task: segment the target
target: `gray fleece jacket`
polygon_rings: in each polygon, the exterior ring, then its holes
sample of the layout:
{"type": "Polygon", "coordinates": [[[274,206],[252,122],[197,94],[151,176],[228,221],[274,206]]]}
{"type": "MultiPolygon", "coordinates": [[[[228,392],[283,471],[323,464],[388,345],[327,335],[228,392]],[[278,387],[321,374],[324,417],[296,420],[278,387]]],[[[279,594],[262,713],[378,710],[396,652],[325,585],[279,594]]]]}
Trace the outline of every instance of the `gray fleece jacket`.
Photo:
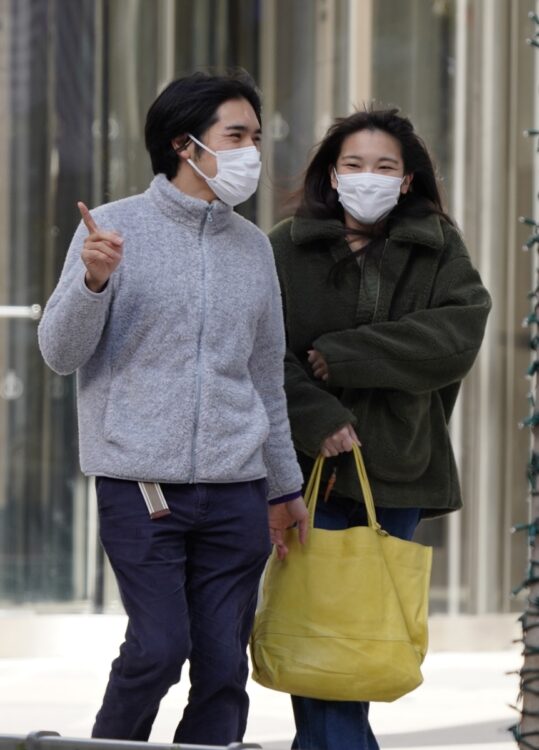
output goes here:
{"type": "Polygon", "coordinates": [[[102,292],[93,294],[84,283],[85,270],[80,255],[87,231],[82,222],[74,235],[59,283],[48,302],[38,330],[40,348],[47,364],[59,374],[77,373],[80,459],[84,474],[153,482],[226,483],[252,480],[268,476],[269,499],[298,491],[303,482],[291,441],[283,385],[284,339],[280,293],[270,244],[261,231],[219,200],[210,204],[180,192],[162,175],[156,176],[145,193],[98,207],[91,213],[100,228],[117,230],[124,238],[124,257],[102,292]]]}

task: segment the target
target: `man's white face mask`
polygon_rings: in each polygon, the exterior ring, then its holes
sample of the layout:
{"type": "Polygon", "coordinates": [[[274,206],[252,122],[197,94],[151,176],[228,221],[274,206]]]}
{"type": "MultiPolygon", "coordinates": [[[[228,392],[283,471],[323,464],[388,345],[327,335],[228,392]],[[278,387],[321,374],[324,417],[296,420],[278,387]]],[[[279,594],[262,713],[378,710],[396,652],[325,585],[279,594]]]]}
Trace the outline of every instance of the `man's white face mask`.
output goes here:
{"type": "Polygon", "coordinates": [[[339,197],[339,201],[347,212],[359,222],[366,225],[374,224],[389,213],[397,203],[401,193],[400,188],[405,178],[395,177],[368,172],[339,174],[334,170],[337,183],[337,190],[339,197]]]}
{"type": "Polygon", "coordinates": [[[191,159],[186,160],[198,174],[203,177],[215,195],[225,203],[233,207],[244,202],[254,194],[258,186],[261,169],[260,153],[254,145],[242,148],[213,151],[193,136],[188,134],[190,139],[202,148],[216,157],[217,163],[217,172],[215,177],[209,177],[204,174],[191,159]]]}

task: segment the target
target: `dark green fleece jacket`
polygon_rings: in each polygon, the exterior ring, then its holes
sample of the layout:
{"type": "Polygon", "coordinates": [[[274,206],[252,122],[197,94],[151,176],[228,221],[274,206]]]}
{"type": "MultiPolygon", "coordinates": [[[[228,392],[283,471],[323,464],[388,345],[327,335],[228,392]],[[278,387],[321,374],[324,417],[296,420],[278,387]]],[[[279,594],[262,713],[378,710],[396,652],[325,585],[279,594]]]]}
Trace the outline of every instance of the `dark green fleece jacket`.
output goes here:
{"type": "MultiPolygon", "coordinates": [[[[480,347],[491,302],[457,230],[435,214],[421,219],[403,220],[393,226],[386,240],[346,266],[343,282],[337,287],[329,277],[336,262],[350,254],[340,221],[294,218],[283,221],[270,232],[283,296],[288,348],[285,365],[285,382],[292,435],[305,476],[324,439],[349,422],[353,424],[359,436],[376,504],[388,507],[421,507],[427,517],[457,509],[462,505],[458,479],[447,427],[461,381],[473,364],[480,347]],[[320,351],[328,363],[329,377],[327,384],[314,378],[306,354],[312,348],[320,351]]],[[[361,499],[350,454],[342,454],[337,460],[336,494],[361,499]]]]}

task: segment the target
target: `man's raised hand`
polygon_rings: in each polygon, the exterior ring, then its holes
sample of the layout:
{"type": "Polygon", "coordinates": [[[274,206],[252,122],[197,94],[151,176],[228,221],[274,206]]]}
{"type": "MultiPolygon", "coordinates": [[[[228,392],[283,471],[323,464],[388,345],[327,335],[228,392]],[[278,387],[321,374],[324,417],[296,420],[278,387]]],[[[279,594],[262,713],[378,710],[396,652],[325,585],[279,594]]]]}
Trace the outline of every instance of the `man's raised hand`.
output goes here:
{"type": "Polygon", "coordinates": [[[113,272],[118,266],[122,258],[123,248],[123,239],[117,232],[101,230],[96,225],[86,205],[82,202],[77,203],[83,221],[89,234],[84,243],[81,258],[86,268],[85,282],[90,291],[100,292],[105,286],[113,272]]]}

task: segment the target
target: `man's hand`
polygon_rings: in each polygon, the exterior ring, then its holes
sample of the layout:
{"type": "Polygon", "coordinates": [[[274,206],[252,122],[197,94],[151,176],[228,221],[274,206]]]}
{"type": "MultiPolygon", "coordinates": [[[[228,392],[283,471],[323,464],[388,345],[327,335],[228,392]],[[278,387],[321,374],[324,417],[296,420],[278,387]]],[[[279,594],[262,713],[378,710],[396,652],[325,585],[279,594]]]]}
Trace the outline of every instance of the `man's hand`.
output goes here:
{"type": "Polygon", "coordinates": [[[312,368],[314,377],[327,382],[329,374],[327,362],[321,353],[314,349],[308,351],[308,360],[312,368]]]}
{"type": "Polygon", "coordinates": [[[275,505],[268,505],[268,511],[271,543],[276,546],[277,550],[278,559],[283,560],[288,553],[288,549],[284,541],[284,531],[292,526],[297,525],[299,534],[299,540],[302,545],[306,542],[310,523],[309,515],[302,496],[288,502],[275,505]]]}
{"type": "Polygon", "coordinates": [[[326,458],[336,456],[344,452],[350,452],[354,443],[361,446],[359,439],[352,425],[348,424],[324,440],[321,446],[321,453],[326,458]]]}
{"type": "Polygon", "coordinates": [[[81,257],[86,269],[85,281],[86,285],[91,291],[98,292],[102,290],[113,272],[117,267],[122,259],[123,239],[117,232],[100,230],[95,223],[88,209],[84,203],[78,202],[78,207],[83,221],[90,235],[85,239],[81,257]]]}

